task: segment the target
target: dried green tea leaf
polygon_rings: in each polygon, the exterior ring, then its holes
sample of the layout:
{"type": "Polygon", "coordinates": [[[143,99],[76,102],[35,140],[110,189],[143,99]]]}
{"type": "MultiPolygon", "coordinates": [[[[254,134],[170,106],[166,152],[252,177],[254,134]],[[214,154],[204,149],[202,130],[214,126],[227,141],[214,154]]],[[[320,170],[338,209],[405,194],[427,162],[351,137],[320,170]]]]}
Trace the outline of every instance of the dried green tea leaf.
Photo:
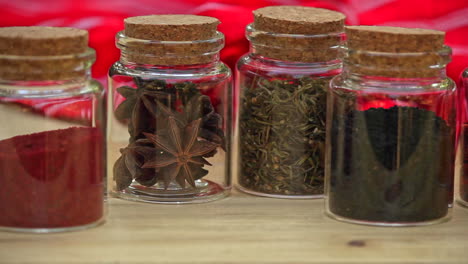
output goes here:
{"type": "Polygon", "coordinates": [[[239,183],[244,187],[257,192],[286,195],[314,195],[323,193],[324,175],[324,160],[326,95],[329,79],[295,78],[291,76],[275,79],[267,79],[258,76],[245,83],[242,90],[239,125],[240,141],[240,166],[239,183]]]}

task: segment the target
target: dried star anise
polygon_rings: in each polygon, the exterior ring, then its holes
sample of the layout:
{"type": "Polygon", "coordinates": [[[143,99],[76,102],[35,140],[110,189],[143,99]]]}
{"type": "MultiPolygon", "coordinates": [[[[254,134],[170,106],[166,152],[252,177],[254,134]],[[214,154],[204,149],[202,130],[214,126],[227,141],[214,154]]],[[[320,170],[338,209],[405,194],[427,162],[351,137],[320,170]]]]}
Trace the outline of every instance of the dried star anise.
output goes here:
{"type": "Polygon", "coordinates": [[[142,136],[141,133],[155,128],[153,120],[156,113],[156,106],[153,100],[167,100],[168,94],[162,91],[165,83],[159,82],[152,86],[148,85],[140,86],[137,89],[127,86],[118,87],[117,92],[121,94],[125,99],[115,110],[115,115],[118,120],[130,119],[129,131],[131,135],[131,142],[142,136]]]}
{"type": "Polygon", "coordinates": [[[195,180],[200,179],[208,172],[202,168],[205,165],[211,165],[208,161],[204,159],[204,155],[214,151],[220,145],[209,141],[199,138],[200,125],[202,120],[198,119],[186,125],[183,129],[183,134],[174,117],[170,115],[168,119],[169,125],[168,131],[159,131],[155,134],[143,133],[152,144],[166,153],[160,155],[151,160],[147,161],[143,164],[142,168],[161,168],[164,182],[166,188],[175,180],[183,189],[185,186],[185,182],[188,182],[191,186],[195,188],[195,180]]]}
{"type": "Polygon", "coordinates": [[[145,159],[149,159],[154,157],[156,155],[155,151],[156,151],[153,147],[142,145],[137,145],[136,143],[132,143],[127,147],[120,150],[121,156],[116,162],[113,169],[114,175],[114,180],[116,183],[118,190],[122,190],[129,186],[134,179],[141,184],[145,186],[151,186],[155,184],[158,179],[155,175],[155,170],[142,168],[145,159]]]}
{"type": "Polygon", "coordinates": [[[184,189],[187,181],[191,186],[195,187],[195,181],[207,175],[208,171],[202,167],[210,164],[204,159],[214,156],[217,152],[217,147],[225,148],[224,132],[222,128],[222,117],[215,111],[209,96],[201,94],[196,84],[189,82],[169,84],[161,80],[148,80],[136,77],[134,81],[137,87],[136,89],[128,86],[121,87],[116,90],[126,99],[115,109],[115,117],[122,122],[128,120],[128,129],[130,136],[129,145],[121,150],[122,155],[116,162],[114,166],[114,177],[119,191],[123,190],[129,186],[134,180],[142,185],[150,187],[162,181],[167,190],[170,183],[176,183],[184,189]],[[155,138],[163,141],[155,143],[155,138]]]}
{"type": "Polygon", "coordinates": [[[205,95],[196,95],[187,101],[181,112],[174,111],[172,110],[159,100],[156,100],[157,109],[158,109],[161,116],[160,118],[167,118],[170,116],[174,117],[175,119],[180,125],[185,126],[189,123],[201,118],[200,137],[219,144],[224,148],[225,144],[224,133],[221,127],[222,118],[219,114],[215,112],[209,97],[205,95]]]}

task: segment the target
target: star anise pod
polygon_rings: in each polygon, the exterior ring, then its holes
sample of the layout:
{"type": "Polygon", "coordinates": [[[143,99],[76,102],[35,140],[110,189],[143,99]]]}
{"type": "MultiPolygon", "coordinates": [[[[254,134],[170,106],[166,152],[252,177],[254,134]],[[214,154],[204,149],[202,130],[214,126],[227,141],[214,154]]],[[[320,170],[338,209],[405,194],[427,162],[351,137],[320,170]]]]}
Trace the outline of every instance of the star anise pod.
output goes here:
{"type": "Polygon", "coordinates": [[[146,131],[150,131],[154,129],[154,122],[153,121],[156,115],[156,107],[155,100],[168,100],[169,94],[160,90],[165,88],[164,83],[158,82],[151,85],[146,83],[143,85],[140,80],[140,84],[136,89],[129,86],[124,86],[117,88],[117,92],[121,94],[125,99],[116,109],[114,113],[118,120],[130,119],[129,130],[132,137],[133,141],[138,138],[141,133],[146,131]]]}
{"type": "Polygon", "coordinates": [[[189,123],[201,118],[200,133],[200,137],[213,142],[220,144],[224,150],[225,145],[224,132],[222,129],[222,118],[219,114],[215,112],[209,97],[205,95],[197,95],[188,100],[183,107],[181,112],[174,111],[160,101],[156,100],[157,109],[161,114],[161,118],[165,118],[172,116],[181,126],[185,126],[189,123]]]}
{"type": "Polygon", "coordinates": [[[122,156],[115,162],[113,170],[114,175],[113,177],[119,191],[123,190],[129,186],[134,179],[144,186],[151,186],[155,184],[159,180],[155,177],[157,174],[154,169],[148,169],[142,168],[145,159],[153,158],[156,156],[154,147],[142,145],[137,145],[136,143],[132,143],[127,147],[120,150],[122,156]]]}
{"type": "Polygon", "coordinates": [[[175,180],[183,189],[185,186],[185,182],[188,182],[191,186],[195,188],[195,180],[199,179],[208,173],[202,167],[206,165],[212,166],[203,156],[217,149],[219,144],[203,139],[199,138],[199,134],[201,122],[201,118],[190,123],[183,127],[182,133],[174,116],[168,116],[168,130],[164,131],[158,131],[156,134],[144,133],[147,138],[155,147],[164,151],[164,155],[157,155],[154,159],[147,161],[143,164],[142,168],[159,168],[163,178],[165,188],[168,188],[169,184],[175,180]]]}

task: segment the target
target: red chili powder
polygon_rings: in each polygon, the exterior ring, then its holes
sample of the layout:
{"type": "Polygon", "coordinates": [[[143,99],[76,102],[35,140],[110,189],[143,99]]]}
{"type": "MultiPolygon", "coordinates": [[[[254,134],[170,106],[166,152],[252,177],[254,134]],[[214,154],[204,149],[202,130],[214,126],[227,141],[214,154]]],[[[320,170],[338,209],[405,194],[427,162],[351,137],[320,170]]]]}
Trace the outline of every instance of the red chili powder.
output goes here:
{"type": "Polygon", "coordinates": [[[51,228],[70,227],[90,224],[103,217],[103,177],[104,173],[103,136],[98,128],[74,127],[66,129],[42,132],[28,135],[22,135],[0,141],[0,226],[24,228],[51,228]]]}

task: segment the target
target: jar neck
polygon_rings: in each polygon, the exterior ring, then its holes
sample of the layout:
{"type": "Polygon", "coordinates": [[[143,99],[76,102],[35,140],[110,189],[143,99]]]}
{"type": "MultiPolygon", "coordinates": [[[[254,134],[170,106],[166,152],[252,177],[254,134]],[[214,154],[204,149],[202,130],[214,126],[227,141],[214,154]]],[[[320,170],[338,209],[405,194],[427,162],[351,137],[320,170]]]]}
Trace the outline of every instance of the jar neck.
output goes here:
{"type": "Polygon", "coordinates": [[[0,86],[6,86],[27,87],[30,89],[38,88],[43,89],[57,87],[72,87],[85,86],[89,81],[93,80],[91,76],[91,71],[87,70],[85,73],[80,76],[76,76],[65,80],[12,80],[0,79],[0,86]]]}
{"type": "Polygon", "coordinates": [[[343,67],[343,70],[341,74],[341,78],[347,83],[347,87],[358,89],[362,87],[370,87],[378,89],[391,89],[406,90],[404,89],[412,90],[416,89],[433,90],[444,89],[444,87],[448,87],[447,85],[452,82],[446,75],[445,70],[441,70],[439,75],[431,77],[404,78],[396,77],[389,77],[365,75],[360,74],[349,71],[348,67],[343,67]]]}
{"type": "Polygon", "coordinates": [[[307,35],[305,34],[287,34],[261,31],[256,29],[252,23],[246,27],[246,37],[250,43],[250,53],[255,55],[274,60],[278,60],[295,63],[328,63],[334,61],[341,60],[342,55],[339,51],[339,46],[343,44],[345,37],[344,32],[332,32],[324,34],[307,35]]]}
{"type": "Polygon", "coordinates": [[[394,85],[425,86],[443,82],[447,79],[446,68],[447,64],[451,61],[451,49],[445,45],[440,51],[415,52],[397,53],[354,50],[343,46],[339,48],[344,52],[343,74],[343,78],[353,82],[372,84],[378,86],[384,86],[390,84],[394,85]]]}
{"type": "Polygon", "coordinates": [[[329,61],[319,62],[303,62],[287,61],[269,58],[253,52],[248,54],[249,61],[251,60],[256,69],[260,70],[271,71],[277,69],[281,72],[292,72],[299,75],[303,74],[306,75],[314,74],[321,75],[329,75],[334,76],[341,73],[342,67],[342,61],[339,59],[329,61]]]}
{"type": "Polygon", "coordinates": [[[137,39],[125,35],[124,30],[116,34],[116,46],[121,50],[120,62],[125,65],[132,67],[155,68],[164,69],[170,68],[174,69],[193,68],[205,68],[219,63],[220,55],[220,51],[224,46],[224,35],[218,31],[213,38],[205,40],[183,41],[164,41],[137,39]]]}

